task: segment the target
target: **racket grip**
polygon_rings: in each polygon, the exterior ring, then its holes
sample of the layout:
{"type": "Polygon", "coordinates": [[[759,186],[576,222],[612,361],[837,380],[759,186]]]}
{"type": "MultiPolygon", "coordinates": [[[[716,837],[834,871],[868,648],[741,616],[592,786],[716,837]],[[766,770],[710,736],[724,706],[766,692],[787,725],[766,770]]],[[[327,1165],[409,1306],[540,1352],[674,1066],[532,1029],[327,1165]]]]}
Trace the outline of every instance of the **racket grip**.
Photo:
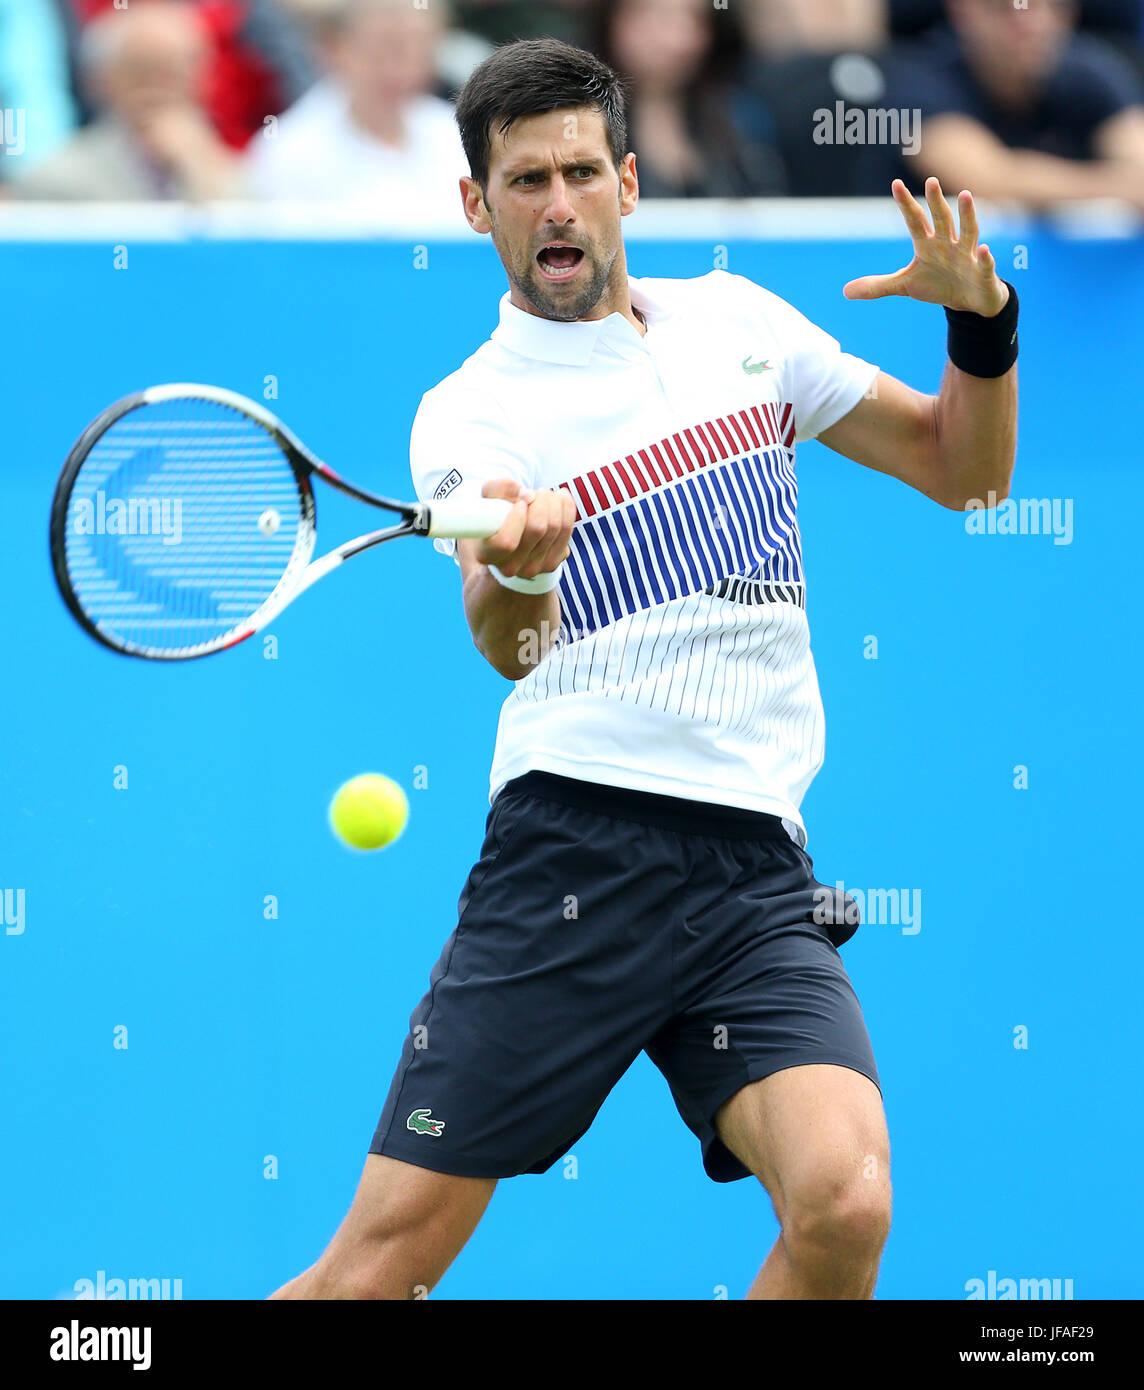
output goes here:
{"type": "Polygon", "coordinates": [[[434,537],[485,539],[498,531],[510,514],[513,504],[502,499],[471,497],[431,502],[428,535],[434,537]]]}

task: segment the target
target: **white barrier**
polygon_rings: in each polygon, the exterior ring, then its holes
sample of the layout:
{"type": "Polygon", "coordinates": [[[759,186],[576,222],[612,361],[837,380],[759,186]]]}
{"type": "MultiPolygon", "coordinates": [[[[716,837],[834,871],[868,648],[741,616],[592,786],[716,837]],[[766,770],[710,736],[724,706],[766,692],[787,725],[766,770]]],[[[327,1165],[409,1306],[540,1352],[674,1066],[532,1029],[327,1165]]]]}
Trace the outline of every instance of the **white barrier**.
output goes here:
{"type": "MultiPolygon", "coordinates": [[[[25,203],[0,201],[0,240],[77,242],[117,240],[184,241],[196,239],[466,241],[475,234],[451,221],[446,225],[422,221],[401,225],[346,205],[232,202],[197,204],[174,202],[114,203],[25,203]]],[[[899,210],[887,192],[886,198],[836,199],[647,200],[623,223],[626,241],[727,239],[836,241],[903,238],[905,229],[899,210]]],[[[1044,219],[1041,225],[1069,236],[1098,239],[1140,236],[1144,229],[1140,216],[1126,204],[1112,201],[1071,205],[1044,219]]],[[[1014,205],[978,203],[979,220],[990,237],[1024,236],[1039,222],[1026,211],[1014,205]]]]}

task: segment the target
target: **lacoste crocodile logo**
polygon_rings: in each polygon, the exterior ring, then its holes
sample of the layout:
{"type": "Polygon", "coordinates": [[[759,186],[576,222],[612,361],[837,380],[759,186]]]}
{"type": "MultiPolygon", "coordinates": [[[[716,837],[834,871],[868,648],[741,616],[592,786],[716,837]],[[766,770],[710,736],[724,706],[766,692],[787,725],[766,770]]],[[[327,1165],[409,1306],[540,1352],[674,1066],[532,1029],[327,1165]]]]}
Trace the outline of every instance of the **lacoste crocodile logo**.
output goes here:
{"type": "Polygon", "coordinates": [[[442,1135],[445,1121],[431,1118],[431,1108],[423,1108],[412,1111],[407,1120],[407,1128],[416,1133],[437,1137],[442,1135]]]}
{"type": "Polygon", "coordinates": [[[769,361],[765,361],[758,363],[751,363],[749,353],[748,357],[743,360],[742,367],[743,371],[748,374],[757,374],[771,369],[769,361]]]}

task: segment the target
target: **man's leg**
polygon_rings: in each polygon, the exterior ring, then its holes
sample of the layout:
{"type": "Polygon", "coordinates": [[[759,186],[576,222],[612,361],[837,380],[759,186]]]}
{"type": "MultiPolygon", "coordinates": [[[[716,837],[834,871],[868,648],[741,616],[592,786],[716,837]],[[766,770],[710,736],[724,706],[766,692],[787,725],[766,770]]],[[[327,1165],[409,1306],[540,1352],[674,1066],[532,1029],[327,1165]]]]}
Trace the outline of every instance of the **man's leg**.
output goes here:
{"type": "Polygon", "coordinates": [[[467,1242],[491,1199],[497,1180],[454,1176],[422,1168],[382,1155],[370,1153],[351,1208],[324,1253],[314,1265],[271,1295],[271,1299],[365,1299],[406,1300],[426,1297],[467,1242]]]}
{"type": "Polygon", "coordinates": [[[841,1065],[811,1064],[787,1068],[743,1087],[715,1113],[715,1126],[725,1146],[764,1184],[772,1199],[782,1232],[746,1296],[752,1299],[872,1299],[880,1257],[889,1230],[891,1199],[888,1138],[880,1093],[869,1077],[841,1065]]]}

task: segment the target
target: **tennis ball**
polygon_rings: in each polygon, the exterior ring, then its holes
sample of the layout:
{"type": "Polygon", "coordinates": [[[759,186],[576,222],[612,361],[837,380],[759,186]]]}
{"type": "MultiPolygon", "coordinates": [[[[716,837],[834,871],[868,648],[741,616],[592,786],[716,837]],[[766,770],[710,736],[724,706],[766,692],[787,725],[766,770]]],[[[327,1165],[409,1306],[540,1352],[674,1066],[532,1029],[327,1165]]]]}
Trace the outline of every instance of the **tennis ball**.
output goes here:
{"type": "Polygon", "coordinates": [[[366,773],[352,778],[339,788],[332,799],[329,810],[330,823],[336,835],[347,845],[358,850],[375,850],[390,844],[402,834],[408,818],[408,800],[402,787],[389,778],[377,773],[366,773]]]}

